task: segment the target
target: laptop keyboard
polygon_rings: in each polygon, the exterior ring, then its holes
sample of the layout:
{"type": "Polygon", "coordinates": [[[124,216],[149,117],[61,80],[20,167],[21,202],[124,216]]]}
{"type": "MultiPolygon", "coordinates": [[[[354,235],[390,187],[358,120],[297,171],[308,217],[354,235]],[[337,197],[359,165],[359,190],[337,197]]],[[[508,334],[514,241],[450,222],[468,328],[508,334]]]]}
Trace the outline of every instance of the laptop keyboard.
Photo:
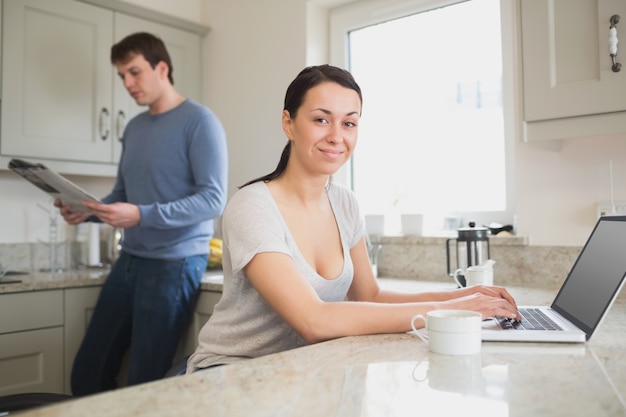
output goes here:
{"type": "Polygon", "coordinates": [[[563,330],[547,316],[544,312],[537,308],[522,308],[518,310],[522,317],[521,322],[503,317],[496,317],[497,321],[503,329],[528,330],[563,330]]]}

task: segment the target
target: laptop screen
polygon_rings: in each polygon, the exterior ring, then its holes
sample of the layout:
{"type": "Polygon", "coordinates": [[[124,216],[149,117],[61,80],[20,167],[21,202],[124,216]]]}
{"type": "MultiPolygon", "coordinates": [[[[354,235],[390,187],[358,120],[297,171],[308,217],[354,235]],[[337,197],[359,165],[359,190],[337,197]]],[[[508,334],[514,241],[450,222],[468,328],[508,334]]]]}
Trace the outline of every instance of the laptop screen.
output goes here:
{"type": "Polygon", "coordinates": [[[604,314],[619,290],[626,272],[626,216],[608,216],[600,219],[580,254],[552,305],[554,309],[583,330],[588,338],[599,324],[604,314]]]}

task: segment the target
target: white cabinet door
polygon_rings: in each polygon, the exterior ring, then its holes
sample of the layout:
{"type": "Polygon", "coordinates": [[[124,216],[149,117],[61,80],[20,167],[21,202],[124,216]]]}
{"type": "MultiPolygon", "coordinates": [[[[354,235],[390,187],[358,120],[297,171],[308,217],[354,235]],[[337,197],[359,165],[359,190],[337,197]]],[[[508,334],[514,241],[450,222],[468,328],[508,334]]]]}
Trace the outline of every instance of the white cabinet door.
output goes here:
{"type": "Polygon", "coordinates": [[[5,318],[0,323],[0,395],[30,392],[46,392],[63,393],[63,291],[59,290],[4,294],[0,295],[0,317],[5,318]]]}
{"type": "Polygon", "coordinates": [[[99,295],[102,287],[87,287],[85,288],[77,288],[65,290],[65,306],[64,310],[65,332],[65,347],[64,351],[65,367],[64,371],[65,375],[65,380],[64,389],[66,394],[71,394],[70,380],[71,372],[75,356],[84,337],[99,295]]]}
{"type": "Polygon", "coordinates": [[[121,151],[120,139],[127,121],[145,108],[136,105],[125,89],[110,61],[110,49],[113,44],[132,32],[147,31],[156,34],[164,40],[173,61],[175,86],[181,94],[199,101],[201,96],[201,35],[163,24],[127,15],[73,0],[12,0],[3,2],[2,103],[0,141],[0,156],[49,160],[53,169],[75,174],[114,173],[121,151]],[[82,163],[72,167],[66,163],[82,163]]]}
{"type": "Polygon", "coordinates": [[[0,395],[5,395],[32,392],[40,392],[63,393],[63,326],[5,334],[0,335],[0,395]]]}
{"type": "Polygon", "coordinates": [[[626,2],[622,0],[580,0],[573,2],[569,0],[523,0],[521,4],[523,28],[523,55],[525,98],[525,116],[528,121],[606,113],[626,110],[626,69],[619,72],[612,72],[608,46],[610,17],[616,13],[626,18],[626,2]]]}
{"type": "Polygon", "coordinates": [[[179,350],[174,362],[185,356],[189,355],[194,352],[197,346],[197,335],[213,313],[213,309],[221,297],[222,292],[200,291],[199,297],[195,309],[193,316],[186,333],[183,337],[179,350]]]}
{"type": "MultiPolygon", "coordinates": [[[[75,356],[83,339],[102,287],[71,288],[65,290],[65,308],[64,312],[65,330],[65,349],[64,353],[65,365],[65,385],[64,389],[66,394],[71,394],[70,382],[71,370],[75,356]]],[[[189,326],[180,343],[174,362],[194,352],[197,345],[197,335],[202,327],[213,313],[213,309],[221,297],[221,292],[201,291],[189,326]]],[[[117,384],[121,387],[125,386],[127,367],[127,355],[124,359],[117,384]]]]}
{"type": "Polygon", "coordinates": [[[113,12],[76,1],[60,0],[12,0],[3,2],[3,64],[1,150],[2,155],[12,156],[111,163],[113,150],[109,116],[112,111],[112,73],[108,53],[113,37],[113,12]]]}
{"type": "MultiPolygon", "coordinates": [[[[626,72],[625,68],[618,72],[612,71],[612,63],[609,53],[609,40],[610,18],[616,14],[626,18],[626,0],[525,0],[520,2],[521,13],[524,94],[524,117],[527,124],[527,135],[539,139],[609,134],[626,132],[626,72]]],[[[625,55],[618,53],[618,58],[625,55]]]]}
{"type": "MultiPolygon", "coordinates": [[[[126,36],[133,33],[145,31],[154,34],[163,40],[170,55],[173,69],[174,86],[179,93],[186,97],[199,101],[201,97],[201,40],[198,34],[179,29],[173,27],[119,13],[115,13],[115,22],[114,42],[118,42],[126,36]]],[[[119,140],[123,135],[123,130],[126,122],[139,113],[148,109],[144,106],[138,106],[125,89],[121,80],[115,74],[114,89],[114,102],[113,111],[115,116],[113,120],[115,141],[114,148],[114,160],[118,162],[121,149],[119,140]]]]}

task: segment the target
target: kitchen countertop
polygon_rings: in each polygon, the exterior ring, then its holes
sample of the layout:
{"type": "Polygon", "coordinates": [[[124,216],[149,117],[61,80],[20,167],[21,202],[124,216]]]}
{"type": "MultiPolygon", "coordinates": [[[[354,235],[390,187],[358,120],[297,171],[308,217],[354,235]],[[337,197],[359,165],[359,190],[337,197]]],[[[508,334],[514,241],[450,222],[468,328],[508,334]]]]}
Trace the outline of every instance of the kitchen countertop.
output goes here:
{"type": "MultiPolygon", "coordinates": [[[[28,271],[28,274],[22,275],[14,275],[3,277],[6,279],[19,280],[19,282],[4,283],[0,278],[0,294],[60,289],[90,286],[101,286],[104,282],[109,272],[109,268],[94,268],[88,269],[72,270],[54,273],[38,271],[28,271]]],[[[222,286],[223,274],[221,270],[209,270],[205,272],[201,286],[201,290],[210,291],[222,291],[222,286]]]]}
{"type": "MultiPolygon", "coordinates": [[[[374,335],[342,338],[260,358],[79,399],[27,412],[23,416],[81,416],[269,416],[398,416],[432,415],[529,416],[626,416],[626,324],[626,300],[619,298],[604,322],[590,341],[583,344],[556,344],[483,342],[481,354],[466,356],[447,356],[430,353],[424,343],[413,334],[374,335]]],[[[520,304],[548,304],[554,297],[556,290],[508,287],[520,304]]],[[[380,279],[384,286],[401,289],[452,288],[452,283],[414,282],[380,279]]]]}

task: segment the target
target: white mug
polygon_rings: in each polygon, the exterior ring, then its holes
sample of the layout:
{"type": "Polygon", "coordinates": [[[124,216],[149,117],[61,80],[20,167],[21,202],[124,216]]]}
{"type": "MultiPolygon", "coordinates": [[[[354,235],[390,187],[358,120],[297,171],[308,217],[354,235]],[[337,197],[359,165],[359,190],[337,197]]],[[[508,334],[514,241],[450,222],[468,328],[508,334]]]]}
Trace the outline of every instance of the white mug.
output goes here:
{"type": "Polygon", "coordinates": [[[454,273],[454,279],[460,287],[466,286],[468,287],[476,285],[481,285],[492,286],[494,281],[493,278],[493,269],[491,266],[487,267],[482,266],[470,266],[465,270],[461,269],[457,269],[454,273]],[[463,275],[465,279],[465,285],[462,284],[457,275],[463,275]]]}
{"type": "Polygon", "coordinates": [[[434,310],[427,313],[426,317],[420,314],[413,317],[411,321],[411,326],[415,334],[428,344],[429,350],[435,353],[451,355],[466,355],[478,353],[481,349],[481,341],[482,315],[477,312],[465,310],[434,310]],[[417,319],[424,321],[426,331],[417,329],[414,324],[417,319]]]}

